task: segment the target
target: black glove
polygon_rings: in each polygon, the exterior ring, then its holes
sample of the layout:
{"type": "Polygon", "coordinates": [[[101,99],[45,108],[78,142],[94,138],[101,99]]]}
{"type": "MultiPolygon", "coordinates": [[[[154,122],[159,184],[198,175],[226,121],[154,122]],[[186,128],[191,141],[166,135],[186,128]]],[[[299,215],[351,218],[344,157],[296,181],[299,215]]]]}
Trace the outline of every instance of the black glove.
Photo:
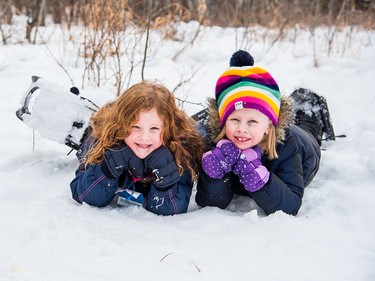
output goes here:
{"type": "Polygon", "coordinates": [[[180,178],[177,165],[175,164],[173,156],[168,148],[164,146],[162,146],[154,151],[144,159],[144,166],[146,170],[152,172],[154,178],[153,182],[156,188],[164,189],[168,187],[177,182],[180,178]]]}
{"type": "Polygon", "coordinates": [[[108,177],[113,178],[118,178],[123,172],[127,170],[131,172],[135,177],[144,178],[144,168],[142,160],[136,156],[132,150],[124,143],[120,143],[120,144],[113,148],[106,151],[104,155],[104,159],[102,163],[102,170],[104,174],[108,177]]]}

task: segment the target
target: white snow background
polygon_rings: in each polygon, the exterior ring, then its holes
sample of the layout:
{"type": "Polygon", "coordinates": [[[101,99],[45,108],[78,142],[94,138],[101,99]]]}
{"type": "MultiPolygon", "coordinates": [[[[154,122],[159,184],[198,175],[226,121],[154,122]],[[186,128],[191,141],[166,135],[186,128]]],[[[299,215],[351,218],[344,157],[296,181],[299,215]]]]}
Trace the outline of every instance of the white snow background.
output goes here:
{"type": "MultiPolygon", "coordinates": [[[[327,98],[336,135],[346,133],[347,137],[324,143],[320,170],[311,185],[306,188],[302,206],[297,217],[278,212],[266,217],[249,198],[237,198],[226,211],[215,208],[199,209],[194,201],[195,190],[187,214],[165,217],[154,215],[137,206],[118,208],[99,208],[78,204],[72,199],[69,184],[78,165],[74,155],[67,146],[45,138],[16,118],[15,112],[20,106],[20,100],[29,86],[31,75],[37,75],[69,89],[72,85],[67,75],[56,62],[56,57],[69,72],[78,87],[82,84],[83,64],[59,28],[52,28],[43,32],[48,41],[48,46],[23,44],[0,46],[0,113],[1,119],[0,140],[0,280],[44,281],[197,280],[233,280],[292,281],[311,280],[370,281],[375,280],[375,93],[375,34],[355,28],[350,44],[340,45],[347,41],[345,30],[337,34],[331,55],[327,53],[327,29],[317,29],[317,56],[320,67],[314,67],[313,44],[309,33],[300,31],[295,45],[289,37],[272,46],[262,39],[254,38],[246,48],[255,57],[255,64],[265,68],[272,74],[285,94],[290,94],[296,87],[304,86],[327,98]]],[[[219,75],[228,67],[231,54],[241,46],[236,41],[241,31],[228,28],[210,27],[201,30],[197,40],[182,52],[175,61],[171,58],[190,41],[189,37],[183,42],[161,40],[158,32],[151,33],[149,54],[145,69],[145,79],[158,79],[171,90],[182,80],[188,80],[176,92],[176,97],[198,103],[214,95],[214,86],[219,75]]],[[[82,95],[101,105],[115,96],[111,83],[98,88],[88,86],[81,90],[82,95]]],[[[189,35],[196,29],[196,22],[185,24],[181,22],[179,29],[189,35]]],[[[141,81],[141,65],[137,64],[132,77],[132,84],[141,81]]],[[[190,115],[196,112],[202,107],[186,103],[184,107],[190,115]]],[[[143,44],[137,47],[136,59],[141,60],[143,53],[143,44]]],[[[63,106],[51,103],[52,109],[63,106]]],[[[123,60],[124,70],[130,62],[123,60]]]]}

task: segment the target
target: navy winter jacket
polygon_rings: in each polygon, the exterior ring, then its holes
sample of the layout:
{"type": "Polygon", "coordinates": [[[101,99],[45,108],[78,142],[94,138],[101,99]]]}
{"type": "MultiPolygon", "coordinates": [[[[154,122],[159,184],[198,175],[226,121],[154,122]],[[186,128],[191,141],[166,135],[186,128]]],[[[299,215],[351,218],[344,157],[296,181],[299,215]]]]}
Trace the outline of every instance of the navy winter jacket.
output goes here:
{"type": "Polygon", "coordinates": [[[288,214],[296,215],[300,208],[305,187],[309,184],[318,171],[321,154],[319,145],[314,137],[305,131],[294,125],[290,125],[290,129],[287,129],[285,139],[283,143],[278,145],[276,149],[279,157],[273,160],[262,158],[262,163],[270,171],[270,178],[263,188],[255,192],[250,192],[246,191],[240,182],[239,177],[231,172],[226,174],[223,179],[213,179],[209,177],[202,171],[199,178],[196,199],[197,204],[201,206],[216,206],[222,208],[226,208],[232,200],[234,192],[235,193],[252,197],[259,207],[263,209],[266,214],[270,214],[280,210],[288,214]]]}
{"type": "MultiPolygon", "coordinates": [[[[193,183],[189,169],[185,171],[179,181],[169,187],[159,191],[154,185],[152,181],[144,184],[140,181],[134,182],[133,178],[128,172],[124,172],[120,178],[114,179],[105,176],[102,171],[102,163],[92,165],[89,165],[85,170],[82,164],[77,170],[74,178],[70,185],[73,199],[80,203],[84,202],[92,206],[103,207],[109,205],[114,198],[117,188],[126,188],[133,184],[136,191],[142,193],[145,199],[144,206],[147,210],[158,215],[172,215],[187,212],[189,202],[192,191],[193,183]]],[[[87,150],[93,140],[89,138],[82,146],[82,150],[76,154],[79,159],[86,154],[87,150]]]]}

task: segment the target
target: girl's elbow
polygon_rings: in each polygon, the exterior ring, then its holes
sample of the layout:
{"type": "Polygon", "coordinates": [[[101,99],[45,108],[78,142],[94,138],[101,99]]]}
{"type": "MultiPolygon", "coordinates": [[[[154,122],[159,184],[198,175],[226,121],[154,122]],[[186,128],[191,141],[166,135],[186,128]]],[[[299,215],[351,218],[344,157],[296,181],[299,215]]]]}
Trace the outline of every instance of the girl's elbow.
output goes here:
{"type": "Polygon", "coordinates": [[[265,215],[269,215],[278,211],[281,211],[289,215],[291,215],[296,216],[298,213],[301,206],[302,201],[301,198],[297,198],[297,197],[287,202],[281,202],[281,204],[274,206],[263,206],[263,211],[267,214],[265,215]]]}

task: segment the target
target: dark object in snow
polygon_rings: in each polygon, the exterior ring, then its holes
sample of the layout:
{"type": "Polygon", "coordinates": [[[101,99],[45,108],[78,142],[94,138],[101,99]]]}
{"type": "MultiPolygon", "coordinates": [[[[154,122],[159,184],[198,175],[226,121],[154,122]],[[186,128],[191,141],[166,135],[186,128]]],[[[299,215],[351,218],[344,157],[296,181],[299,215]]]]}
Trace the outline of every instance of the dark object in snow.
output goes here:
{"type": "Polygon", "coordinates": [[[297,89],[290,95],[293,101],[293,112],[295,117],[295,121],[298,126],[303,127],[309,131],[317,138],[319,145],[321,145],[321,142],[325,140],[335,140],[335,135],[326,99],[324,97],[320,96],[308,89],[302,88],[297,89]]]}

